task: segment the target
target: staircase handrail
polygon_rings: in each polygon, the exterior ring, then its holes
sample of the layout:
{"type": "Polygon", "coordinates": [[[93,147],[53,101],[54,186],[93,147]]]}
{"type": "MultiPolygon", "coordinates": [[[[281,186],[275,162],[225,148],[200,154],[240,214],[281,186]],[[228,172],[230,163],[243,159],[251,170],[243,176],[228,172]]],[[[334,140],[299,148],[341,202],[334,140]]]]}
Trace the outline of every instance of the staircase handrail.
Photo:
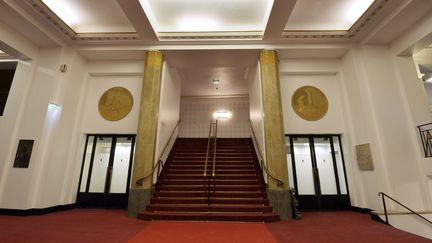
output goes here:
{"type": "Polygon", "coordinates": [[[250,120],[249,119],[250,127],[252,132],[252,136],[253,140],[257,147],[257,151],[259,156],[259,161],[261,168],[266,174],[272,178],[277,181],[277,186],[280,187],[284,185],[284,184],[283,180],[279,178],[270,172],[263,161],[263,157],[261,149],[257,139],[252,125],[252,121],[250,120]]]}
{"type": "Polygon", "coordinates": [[[178,120],[175,126],[174,127],[172,132],[163,149],[161,153],[160,154],[158,161],[153,167],[151,171],[150,171],[141,178],[136,181],[136,184],[142,186],[142,184],[143,180],[154,173],[157,168],[158,170],[158,176],[161,170],[161,166],[163,170],[163,168],[164,164],[162,159],[165,152],[175,132],[179,126],[181,120],[178,120]]]}
{"type": "Polygon", "coordinates": [[[205,177],[207,176],[207,172],[208,162],[210,147],[211,140],[212,136],[211,138],[211,133],[213,125],[213,121],[211,119],[210,121],[209,129],[209,133],[208,137],[206,153],[204,169],[203,174],[204,178],[205,177]]]}
{"type": "Polygon", "coordinates": [[[432,157],[432,123],[425,123],[427,124],[422,124],[417,126],[421,140],[425,157],[432,157]]]}
{"type": "Polygon", "coordinates": [[[385,216],[385,222],[388,226],[389,222],[388,219],[388,215],[386,206],[385,201],[385,197],[389,198],[390,199],[398,204],[412,213],[417,216],[421,218],[427,222],[432,225],[432,221],[429,220],[422,216],[406,206],[390,196],[383,192],[379,192],[378,195],[379,196],[381,196],[384,210],[385,216]]]}
{"type": "Polygon", "coordinates": [[[214,134],[213,138],[214,136],[213,157],[213,162],[212,173],[212,177],[215,177],[216,158],[217,154],[216,156],[217,146],[217,135],[218,125],[218,121],[217,118],[214,124],[214,134]]]}

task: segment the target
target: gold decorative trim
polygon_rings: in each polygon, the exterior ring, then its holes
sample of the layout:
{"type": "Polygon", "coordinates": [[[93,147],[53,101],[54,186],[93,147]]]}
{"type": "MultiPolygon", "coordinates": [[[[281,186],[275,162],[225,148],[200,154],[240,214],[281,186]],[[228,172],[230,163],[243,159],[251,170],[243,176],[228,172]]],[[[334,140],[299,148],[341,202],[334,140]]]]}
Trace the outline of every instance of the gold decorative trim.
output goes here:
{"type": "Polygon", "coordinates": [[[98,104],[98,108],[99,112],[103,118],[109,121],[117,121],[122,119],[127,116],[130,112],[133,106],[133,97],[129,90],[125,88],[121,87],[113,87],[104,92],[100,99],[98,104]]]}
{"type": "Polygon", "coordinates": [[[325,116],[328,110],[328,102],[326,97],[324,93],[319,89],[313,86],[302,86],[296,90],[292,96],[291,103],[293,109],[298,116],[305,120],[311,121],[315,121],[319,120],[325,116]]]}

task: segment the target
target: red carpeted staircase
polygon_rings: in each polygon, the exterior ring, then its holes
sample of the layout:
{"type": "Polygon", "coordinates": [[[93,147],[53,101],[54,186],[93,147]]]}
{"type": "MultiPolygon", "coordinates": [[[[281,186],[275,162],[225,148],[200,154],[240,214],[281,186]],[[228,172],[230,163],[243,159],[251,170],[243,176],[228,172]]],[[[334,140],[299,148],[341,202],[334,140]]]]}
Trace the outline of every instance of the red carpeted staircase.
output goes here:
{"type": "MultiPolygon", "coordinates": [[[[151,220],[183,220],[206,221],[244,221],[267,222],[279,221],[279,216],[273,213],[267,197],[261,171],[257,160],[251,139],[237,139],[217,138],[217,145],[216,176],[211,181],[211,192],[210,207],[208,203],[208,181],[204,180],[203,173],[206,153],[207,139],[195,138],[178,138],[163,171],[156,184],[156,190],[151,200],[151,204],[147,206],[146,210],[138,215],[138,219],[151,220]]],[[[211,162],[209,162],[208,173],[211,176],[211,162]]]]}

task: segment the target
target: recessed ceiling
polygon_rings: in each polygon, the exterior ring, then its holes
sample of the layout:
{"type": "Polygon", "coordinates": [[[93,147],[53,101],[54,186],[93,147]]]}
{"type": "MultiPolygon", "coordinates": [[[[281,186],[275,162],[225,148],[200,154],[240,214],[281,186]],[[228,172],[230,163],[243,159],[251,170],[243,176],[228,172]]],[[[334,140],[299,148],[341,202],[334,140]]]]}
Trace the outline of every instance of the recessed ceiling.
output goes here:
{"type": "Polygon", "coordinates": [[[135,30],[121,9],[116,0],[41,0],[49,9],[76,33],[107,33],[130,32],[135,32],[135,30]]]}
{"type": "Polygon", "coordinates": [[[181,96],[223,96],[244,95],[248,95],[248,76],[256,66],[258,58],[258,50],[232,50],[192,51],[168,51],[164,52],[167,62],[178,71],[182,81],[181,96]],[[218,79],[220,83],[216,85],[213,82],[214,79],[218,79]]]}
{"type": "Polygon", "coordinates": [[[327,31],[331,30],[346,31],[350,29],[353,25],[372,4],[375,0],[327,0],[323,1],[311,0],[299,0],[296,4],[288,21],[285,27],[285,31],[327,31]]]}
{"type": "Polygon", "coordinates": [[[139,0],[155,31],[159,35],[169,33],[219,32],[258,32],[262,34],[264,30],[273,4],[273,0],[256,0],[254,1],[246,0],[150,0],[139,0]]]}

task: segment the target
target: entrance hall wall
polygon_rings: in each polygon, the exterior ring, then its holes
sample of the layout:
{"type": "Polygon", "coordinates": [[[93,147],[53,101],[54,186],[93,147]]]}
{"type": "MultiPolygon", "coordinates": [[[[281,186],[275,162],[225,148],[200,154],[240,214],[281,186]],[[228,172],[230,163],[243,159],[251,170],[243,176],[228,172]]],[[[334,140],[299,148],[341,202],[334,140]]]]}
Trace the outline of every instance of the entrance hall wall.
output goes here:
{"type": "Polygon", "coordinates": [[[83,133],[103,133],[126,134],[135,134],[136,132],[138,120],[138,113],[141,94],[142,79],[142,75],[123,75],[120,74],[116,75],[90,75],[86,90],[87,94],[86,95],[83,125],[83,133]],[[118,87],[116,86],[127,88],[131,93],[134,101],[132,109],[126,117],[118,121],[108,121],[101,116],[98,110],[98,103],[100,98],[105,91],[113,87],[118,87]]]}
{"type": "MultiPolygon", "coordinates": [[[[74,51],[67,48],[40,48],[38,52],[29,56],[32,61],[19,61],[4,114],[0,119],[0,135],[4,157],[0,158],[0,208],[16,209],[42,208],[72,203],[68,198],[70,182],[68,169],[73,162],[70,158],[71,152],[74,148],[74,142],[73,135],[76,122],[78,104],[85,71],[85,60],[74,51]],[[13,168],[18,143],[19,139],[33,139],[34,143],[30,161],[29,168],[13,168]],[[67,73],[61,73],[58,66],[63,63],[67,63],[69,68],[67,73]],[[48,107],[49,102],[59,105],[56,107],[48,107]]],[[[22,41],[16,40],[17,45],[12,47],[21,52],[22,41]]]]}
{"type": "Polygon", "coordinates": [[[232,113],[232,117],[228,119],[223,119],[218,121],[218,137],[229,138],[243,138],[250,137],[249,112],[249,97],[229,98],[205,98],[185,97],[181,97],[180,112],[180,119],[182,120],[179,135],[181,137],[199,137],[204,138],[208,137],[209,129],[209,124],[211,119],[215,120],[213,113],[220,110],[228,111],[232,113]]]}
{"type": "Polygon", "coordinates": [[[344,93],[343,86],[344,80],[341,71],[340,60],[336,59],[281,59],[279,65],[282,105],[284,120],[284,128],[285,134],[341,134],[341,141],[344,152],[345,165],[351,202],[352,206],[360,206],[360,202],[362,197],[362,185],[357,183],[356,172],[355,156],[349,148],[349,128],[350,122],[345,105],[347,99],[344,93]],[[298,116],[293,109],[291,103],[291,98],[296,89],[306,85],[313,86],[318,88],[326,95],[328,102],[328,110],[326,114],[322,119],[315,121],[307,121],[298,116]]]}
{"type": "Polygon", "coordinates": [[[144,61],[121,61],[89,61],[87,65],[85,84],[83,87],[83,100],[81,104],[78,133],[78,147],[73,152],[74,165],[69,169],[72,171],[70,180],[70,187],[68,195],[70,201],[75,201],[76,195],[82,163],[82,159],[85,143],[85,134],[93,134],[97,133],[106,134],[136,134],[137,130],[138,113],[141,97],[141,91],[144,69],[144,61]],[[128,89],[133,96],[134,102],[131,112],[124,118],[118,121],[107,121],[99,114],[98,107],[98,103],[101,96],[106,90],[116,86],[120,86],[128,89]]]}

